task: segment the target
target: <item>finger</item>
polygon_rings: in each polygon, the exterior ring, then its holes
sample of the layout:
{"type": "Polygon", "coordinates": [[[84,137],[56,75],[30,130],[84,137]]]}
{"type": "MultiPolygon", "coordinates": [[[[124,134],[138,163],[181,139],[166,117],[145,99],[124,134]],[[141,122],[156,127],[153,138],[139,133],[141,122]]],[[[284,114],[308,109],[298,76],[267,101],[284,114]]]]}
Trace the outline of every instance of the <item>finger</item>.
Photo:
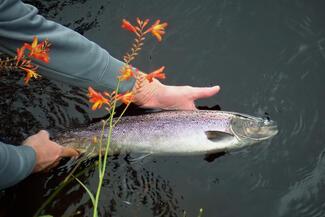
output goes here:
{"type": "Polygon", "coordinates": [[[80,155],[80,154],[76,149],[69,147],[63,147],[61,155],[61,157],[75,157],[80,155]]]}
{"type": "Polygon", "coordinates": [[[220,91],[220,86],[215,86],[213,87],[202,87],[204,88],[193,87],[193,97],[194,99],[207,98],[212,96],[216,94],[220,91]]]}
{"type": "Polygon", "coordinates": [[[49,132],[45,130],[41,130],[37,133],[40,135],[48,139],[49,139],[49,132]]]}

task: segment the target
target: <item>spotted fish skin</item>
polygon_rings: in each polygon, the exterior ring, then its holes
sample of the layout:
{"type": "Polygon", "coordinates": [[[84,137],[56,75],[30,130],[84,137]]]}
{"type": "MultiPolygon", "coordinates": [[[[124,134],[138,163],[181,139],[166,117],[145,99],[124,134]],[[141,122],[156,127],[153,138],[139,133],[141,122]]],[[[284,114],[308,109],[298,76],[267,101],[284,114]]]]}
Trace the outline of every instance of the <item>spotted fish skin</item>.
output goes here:
{"type": "MultiPolygon", "coordinates": [[[[124,116],[113,129],[110,147],[110,153],[125,152],[132,152],[177,155],[188,154],[195,154],[219,152],[240,148],[249,145],[271,138],[278,132],[276,124],[268,120],[238,113],[222,111],[218,111],[198,110],[199,111],[168,111],[152,113],[136,116],[124,116]]],[[[103,123],[97,123],[84,128],[74,129],[58,136],[57,142],[63,145],[77,148],[79,150],[90,150],[95,156],[98,152],[98,140],[103,133],[103,144],[106,144],[107,140],[108,129],[103,130],[103,123]]]]}

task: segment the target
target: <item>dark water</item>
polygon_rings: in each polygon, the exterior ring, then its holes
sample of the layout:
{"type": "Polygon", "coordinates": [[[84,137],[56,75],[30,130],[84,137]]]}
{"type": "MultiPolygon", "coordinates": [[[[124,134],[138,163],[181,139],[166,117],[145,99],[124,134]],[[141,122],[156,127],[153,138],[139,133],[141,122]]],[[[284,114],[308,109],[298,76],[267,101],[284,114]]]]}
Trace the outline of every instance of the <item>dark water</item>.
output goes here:
{"type": "MultiPolygon", "coordinates": [[[[179,157],[149,157],[135,163],[128,162],[123,156],[111,157],[109,163],[110,172],[105,179],[100,208],[101,216],[183,216],[184,210],[188,216],[197,216],[199,209],[204,208],[204,216],[223,217],[276,217],[325,217],[325,133],[324,122],[325,96],[325,2],[313,0],[267,0],[169,1],[133,1],[61,0],[41,1],[35,0],[31,3],[38,6],[42,14],[80,32],[110,51],[113,56],[120,57],[129,46],[131,37],[118,27],[123,18],[133,19],[138,16],[153,19],[160,18],[170,24],[162,44],[148,42],[136,65],[144,71],[150,71],[162,65],[166,66],[168,77],[165,83],[172,84],[202,86],[218,84],[222,86],[222,92],[215,97],[198,102],[199,105],[220,105],[222,109],[257,115],[268,114],[279,123],[280,132],[274,139],[257,146],[228,154],[209,162],[203,156],[179,157]]],[[[89,112],[84,92],[77,88],[67,86],[59,82],[42,81],[33,83],[25,90],[20,81],[1,78],[1,136],[16,142],[41,128],[56,130],[88,123],[102,115],[89,112]]],[[[37,210],[69,171],[69,162],[49,174],[35,175],[13,188],[1,193],[0,216],[30,216],[37,210]]],[[[91,216],[91,203],[89,197],[77,183],[71,183],[46,208],[44,213],[56,216],[91,216]]],[[[89,169],[81,178],[90,188],[95,189],[98,175],[95,169],[89,169]]],[[[85,162],[84,168],[93,162],[85,162]]]]}

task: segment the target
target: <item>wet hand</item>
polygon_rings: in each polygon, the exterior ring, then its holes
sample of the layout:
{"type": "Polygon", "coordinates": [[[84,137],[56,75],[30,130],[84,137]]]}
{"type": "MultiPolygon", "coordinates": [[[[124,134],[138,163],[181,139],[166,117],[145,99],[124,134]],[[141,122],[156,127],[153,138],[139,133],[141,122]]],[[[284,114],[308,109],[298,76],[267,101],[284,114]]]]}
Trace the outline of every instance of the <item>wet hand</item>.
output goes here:
{"type": "Polygon", "coordinates": [[[46,130],[42,130],[38,132],[38,133],[27,138],[22,144],[33,148],[36,154],[36,163],[33,172],[37,172],[54,167],[58,164],[62,157],[74,157],[79,155],[79,154],[76,150],[72,148],[64,147],[54,142],[49,139],[49,134],[46,130]]]}
{"type": "Polygon", "coordinates": [[[220,91],[220,86],[197,88],[199,87],[183,86],[170,86],[164,85],[154,78],[153,82],[152,82],[144,81],[143,87],[139,88],[134,87],[135,94],[134,103],[144,108],[158,108],[168,110],[196,110],[195,104],[195,100],[210,97],[216,94],[220,91]]]}

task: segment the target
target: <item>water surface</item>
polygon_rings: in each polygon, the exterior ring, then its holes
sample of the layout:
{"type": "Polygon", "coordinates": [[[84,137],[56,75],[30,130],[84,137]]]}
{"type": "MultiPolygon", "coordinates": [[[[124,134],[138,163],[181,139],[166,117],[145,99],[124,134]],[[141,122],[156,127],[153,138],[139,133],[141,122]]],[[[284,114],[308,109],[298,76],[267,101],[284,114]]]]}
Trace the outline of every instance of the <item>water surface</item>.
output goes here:
{"type": "MultiPolygon", "coordinates": [[[[155,19],[159,18],[169,23],[167,33],[161,44],[149,42],[135,65],[145,71],[150,71],[165,64],[168,77],[165,84],[204,86],[219,84],[223,89],[216,97],[199,101],[198,105],[213,106],[217,104],[224,110],[234,111],[260,116],[267,114],[278,123],[280,131],[276,137],[259,145],[225,155],[209,162],[202,156],[178,157],[164,157],[152,156],[132,164],[122,156],[109,158],[110,172],[105,179],[100,210],[102,216],[183,216],[184,211],[190,216],[197,216],[199,208],[204,208],[204,216],[225,217],[298,217],[325,217],[325,130],[324,126],[325,60],[325,1],[289,0],[256,0],[180,1],[82,0],[58,0],[44,1],[32,0],[43,15],[74,29],[109,50],[113,56],[121,57],[131,43],[131,36],[119,27],[123,17],[131,20],[137,17],[155,19]]],[[[18,79],[5,78],[1,79],[1,136],[17,143],[24,137],[44,128],[54,131],[89,123],[104,113],[89,113],[84,91],[55,81],[32,82],[26,90],[18,79]]],[[[1,193],[0,216],[31,216],[69,171],[69,161],[51,174],[35,175],[13,188],[1,193]]],[[[56,216],[91,216],[91,203],[88,196],[77,183],[72,183],[59,194],[44,212],[56,216]]],[[[80,178],[92,188],[96,189],[97,171],[90,169],[80,178]]],[[[93,162],[85,162],[84,168],[93,162]]]]}

